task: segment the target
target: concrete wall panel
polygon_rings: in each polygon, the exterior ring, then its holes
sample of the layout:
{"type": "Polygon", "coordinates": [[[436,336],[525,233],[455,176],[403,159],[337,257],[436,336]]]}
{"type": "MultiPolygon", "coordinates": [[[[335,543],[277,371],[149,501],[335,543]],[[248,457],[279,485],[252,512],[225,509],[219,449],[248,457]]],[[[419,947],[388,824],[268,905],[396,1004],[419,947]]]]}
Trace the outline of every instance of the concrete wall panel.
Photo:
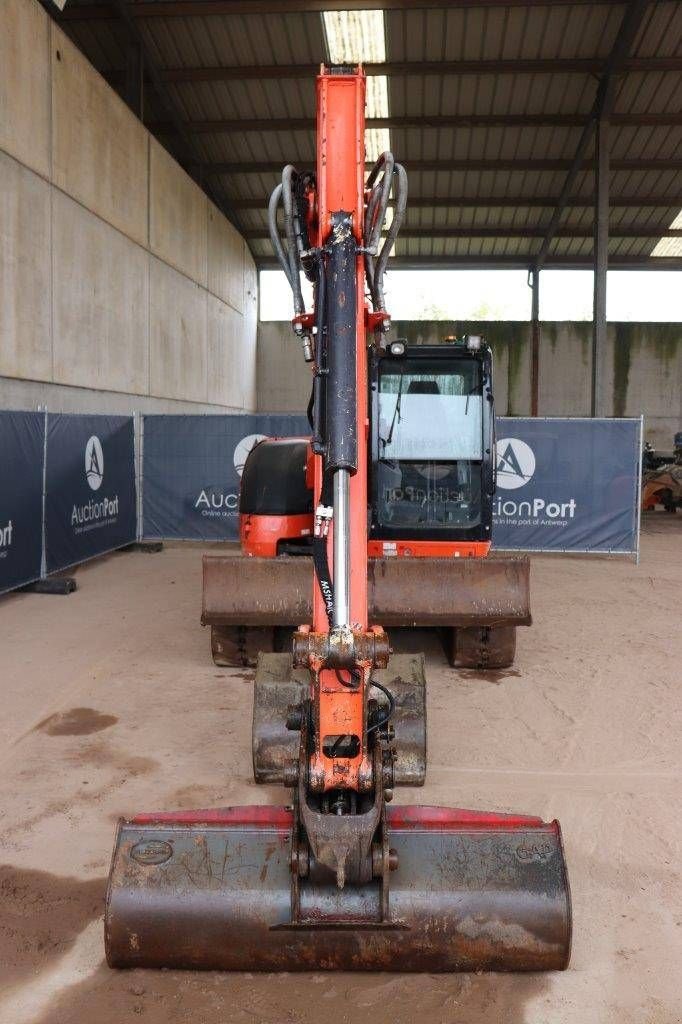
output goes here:
{"type": "Polygon", "coordinates": [[[0,148],[43,176],[48,178],[50,170],[50,109],[49,16],[32,0],[2,0],[0,32],[0,148]]]}
{"type": "Polygon", "coordinates": [[[244,383],[245,369],[248,376],[248,364],[241,358],[240,345],[243,328],[243,320],[242,315],[227,304],[209,293],[208,298],[208,347],[207,351],[208,401],[217,404],[228,405],[240,409],[244,408],[244,383]]]}
{"type": "Polygon", "coordinates": [[[244,241],[236,230],[209,201],[208,206],[208,290],[241,313],[244,309],[244,241]]]}
{"type": "Polygon", "coordinates": [[[0,0],[0,374],[9,400],[33,404],[38,394],[62,408],[145,407],[226,411],[255,408],[257,281],[252,259],[245,274],[245,242],[211,203],[210,286],[209,292],[209,200],[149,133],[35,0],[0,0]],[[208,311],[210,300],[212,323],[209,397],[208,311]],[[71,387],[74,401],[64,397],[71,387]]]}
{"type": "Polygon", "coordinates": [[[50,199],[51,187],[46,181],[0,151],[0,373],[9,376],[49,380],[52,372],[50,309],[51,305],[50,264],[50,199]]]}
{"type": "Polygon", "coordinates": [[[257,367],[257,406],[260,411],[302,412],[306,409],[310,393],[311,377],[303,360],[300,341],[294,335],[289,322],[260,322],[258,326],[257,367]]]}
{"type": "Polygon", "coordinates": [[[628,416],[644,415],[646,437],[656,446],[670,451],[674,433],[682,429],[682,327],[678,324],[650,323],[618,323],[609,325],[607,350],[605,354],[604,385],[601,411],[603,415],[628,416]]]}
{"type": "Polygon", "coordinates": [[[86,59],[57,27],[52,25],[53,182],[61,189],[78,200],[102,218],[142,245],[147,245],[148,199],[148,133],[119,97],[95,71],[86,59]]]}
{"type": "Polygon", "coordinates": [[[591,378],[591,348],[592,326],[590,322],[542,322],[540,326],[539,394],[538,411],[541,416],[589,416],[591,404],[590,386],[591,378]]]}
{"type": "Polygon", "coordinates": [[[149,369],[148,354],[149,254],[109,225],[61,193],[55,191],[53,205],[54,381],[78,386],[144,394],[148,391],[149,369]]]}
{"type": "Polygon", "coordinates": [[[208,224],[208,198],[202,191],[155,139],[150,139],[150,248],[154,254],[204,287],[207,285],[208,224]]]}
{"type": "Polygon", "coordinates": [[[72,386],[5,377],[0,376],[0,409],[34,409],[43,406],[54,412],[116,414],[130,415],[134,410],[146,414],[211,414],[232,413],[241,411],[239,407],[143,396],[130,393],[101,390],[94,392],[89,388],[80,388],[72,386]]]}
{"type": "Polygon", "coordinates": [[[150,392],[153,396],[207,402],[207,294],[200,286],[158,259],[151,256],[150,296],[150,392]]]}
{"type": "Polygon", "coordinates": [[[253,259],[245,242],[242,242],[244,266],[244,282],[242,351],[242,361],[245,367],[244,376],[244,408],[248,410],[255,410],[257,406],[257,345],[258,323],[258,273],[253,259]]]}

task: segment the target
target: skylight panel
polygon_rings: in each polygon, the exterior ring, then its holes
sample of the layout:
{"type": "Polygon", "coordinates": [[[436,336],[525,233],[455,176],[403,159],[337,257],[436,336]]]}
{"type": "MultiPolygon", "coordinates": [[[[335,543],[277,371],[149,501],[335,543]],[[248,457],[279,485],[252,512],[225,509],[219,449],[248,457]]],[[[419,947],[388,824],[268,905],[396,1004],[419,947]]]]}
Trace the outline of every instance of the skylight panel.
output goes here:
{"type": "MultiPolygon", "coordinates": [[[[322,17],[328,52],[330,63],[384,63],[386,59],[386,44],[384,14],[381,10],[323,12],[322,17]]],[[[389,114],[388,91],[388,78],[381,75],[370,75],[367,79],[366,102],[366,118],[387,118],[389,114]]],[[[366,159],[371,162],[375,161],[381,153],[391,148],[390,133],[387,128],[367,128],[365,132],[366,159]]]]}
{"type": "MultiPolygon", "coordinates": [[[[682,238],[671,236],[663,236],[657,243],[651,253],[651,257],[678,257],[682,256],[682,238]]],[[[669,226],[671,230],[682,230],[682,209],[680,211],[669,226]]]]}

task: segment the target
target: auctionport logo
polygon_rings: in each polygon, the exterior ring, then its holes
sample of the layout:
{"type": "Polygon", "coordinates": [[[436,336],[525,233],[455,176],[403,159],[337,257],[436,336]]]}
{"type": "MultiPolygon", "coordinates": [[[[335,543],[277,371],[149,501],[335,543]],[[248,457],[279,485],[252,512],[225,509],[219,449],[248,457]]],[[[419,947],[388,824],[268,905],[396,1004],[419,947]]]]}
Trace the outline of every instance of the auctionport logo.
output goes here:
{"type": "MultiPolygon", "coordinates": [[[[517,526],[536,526],[540,525],[563,526],[575,518],[578,505],[574,497],[559,501],[536,495],[518,500],[502,497],[498,495],[493,506],[494,521],[517,526]]],[[[510,437],[498,441],[496,447],[497,487],[503,490],[514,490],[522,487],[532,479],[536,470],[536,458],[532,449],[525,441],[510,437]]]]}
{"type": "Polygon", "coordinates": [[[496,447],[497,469],[497,486],[508,490],[520,488],[530,481],[535,471],[536,465],[535,454],[527,443],[517,438],[505,438],[498,441],[496,447]]]}
{"type": "MultiPolygon", "coordinates": [[[[97,501],[90,499],[83,505],[73,505],[70,520],[71,526],[75,534],[83,534],[104,526],[115,523],[119,513],[119,497],[116,493],[113,497],[105,496],[97,501]]],[[[96,491],[102,486],[104,472],[104,461],[102,445],[98,436],[92,435],[88,440],[85,446],[84,459],[86,480],[91,490],[96,491]]]]}
{"type": "Polygon", "coordinates": [[[100,440],[95,434],[88,439],[85,448],[85,468],[86,478],[90,488],[94,491],[98,490],[102,484],[104,465],[103,452],[100,440]]]}
{"type": "Polygon", "coordinates": [[[245,437],[239,441],[234,451],[233,460],[235,468],[239,476],[242,476],[243,471],[246,460],[251,450],[261,441],[266,439],[266,435],[258,434],[252,434],[245,437]]]}
{"type": "Polygon", "coordinates": [[[201,490],[194,504],[195,509],[199,510],[202,516],[212,518],[220,518],[233,517],[238,514],[238,494],[234,492],[226,492],[221,486],[212,486],[201,490]]]}
{"type": "MultiPolygon", "coordinates": [[[[239,496],[237,491],[229,490],[219,485],[202,488],[194,504],[195,509],[199,510],[201,515],[208,518],[223,518],[236,517],[238,513],[239,496]]],[[[246,436],[239,441],[234,450],[233,457],[233,463],[238,476],[242,476],[245,463],[250,451],[261,441],[266,439],[266,435],[260,434],[253,434],[246,436]]]]}

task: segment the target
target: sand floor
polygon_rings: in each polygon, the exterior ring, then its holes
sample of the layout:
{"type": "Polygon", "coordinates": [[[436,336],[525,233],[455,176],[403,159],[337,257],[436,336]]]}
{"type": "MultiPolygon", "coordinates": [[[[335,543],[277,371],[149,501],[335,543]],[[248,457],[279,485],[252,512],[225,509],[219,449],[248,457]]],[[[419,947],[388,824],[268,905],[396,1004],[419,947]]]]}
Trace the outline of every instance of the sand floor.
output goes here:
{"type": "Polygon", "coordinates": [[[161,554],[119,553],[78,568],[79,591],[69,597],[17,594],[0,599],[0,982],[0,1024],[114,1024],[139,1019],[147,1024],[375,1022],[493,1022],[501,1024],[671,1024],[682,1019],[682,911],[679,867],[682,715],[682,635],[678,616],[682,591],[682,516],[645,516],[641,561],[540,557],[533,559],[533,628],[519,630],[517,664],[494,678],[450,670],[432,635],[414,632],[402,638],[401,648],[427,651],[430,725],[428,782],[422,791],[397,790],[395,800],[523,811],[561,819],[575,907],[573,959],[568,972],[546,976],[339,974],[236,975],[109,970],[103,962],[102,903],[116,817],[130,812],[235,803],[284,802],[282,790],[255,787],[250,774],[251,672],[215,668],[210,658],[208,632],[200,628],[200,547],[168,546],[161,554]]]}

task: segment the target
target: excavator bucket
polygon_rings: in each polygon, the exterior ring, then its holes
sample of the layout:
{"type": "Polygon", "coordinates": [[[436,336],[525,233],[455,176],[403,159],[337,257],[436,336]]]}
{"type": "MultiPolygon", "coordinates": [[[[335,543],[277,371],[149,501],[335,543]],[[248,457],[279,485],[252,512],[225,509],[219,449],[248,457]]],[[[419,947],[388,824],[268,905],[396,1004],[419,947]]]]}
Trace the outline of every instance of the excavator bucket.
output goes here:
{"type": "Polygon", "coordinates": [[[345,970],[421,972],[558,970],[568,965],[571,934],[570,896],[558,822],[543,823],[539,818],[417,806],[388,807],[387,835],[397,866],[391,873],[388,913],[382,912],[379,881],[337,889],[336,878],[325,868],[312,862],[307,877],[292,885],[293,811],[286,807],[258,806],[144,815],[119,823],[106,904],[105,929],[107,960],[111,967],[157,967],[246,971],[345,970]]]}

